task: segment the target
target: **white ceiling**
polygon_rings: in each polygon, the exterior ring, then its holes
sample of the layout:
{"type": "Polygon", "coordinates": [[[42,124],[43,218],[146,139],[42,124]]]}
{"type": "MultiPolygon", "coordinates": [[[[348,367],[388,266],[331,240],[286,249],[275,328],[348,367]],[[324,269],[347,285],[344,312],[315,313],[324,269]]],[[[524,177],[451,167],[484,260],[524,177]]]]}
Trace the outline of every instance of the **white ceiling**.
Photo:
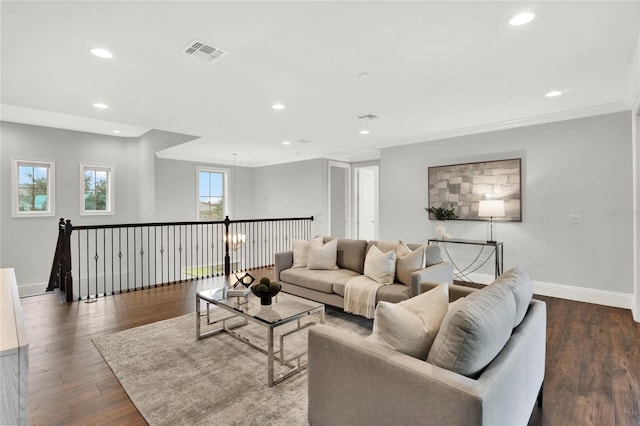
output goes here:
{"type": "Polygon", "coordinates": [[[238,165],[257,166],[321,157],[356,161],[378,157],[379,148],[504,127],[630,109],[631,69],[640,29],[640,2],[507,2],[363,2],[190,2],[182,1],[104,2],[82,1],[58,2],[1,1],[1,97],[3,120],[70,128],[85,122],[78,130],[108,133],[111,126],[132,126],[133,130],[158,129],[201,137],[158,153],[162,157],[230,164],[236,152],[238,165]],[[213,64],[184,54],[183,50],[194,38],[230,52],[213,64]],[[510,27],[507,20],[524,9],[537,13],[534,21],[522,27],[510,27]],[[88,52],[95,47],[105,47],[115,55],[110,61],[95,57],[88,52]],[[543,95],[550,90],[564,90],[565,95],[550,99],[543,95]],[[366,123],[356,117],[373,113],[381,118],[366,123]],[[111,108],[99,111],[92,104],[104,101],[111,108]],[[280,112],[270,108],[277,101],[287,106],[280,112]],[[369,135],[358,134],[363,127],[371,130],[369,135]]]}

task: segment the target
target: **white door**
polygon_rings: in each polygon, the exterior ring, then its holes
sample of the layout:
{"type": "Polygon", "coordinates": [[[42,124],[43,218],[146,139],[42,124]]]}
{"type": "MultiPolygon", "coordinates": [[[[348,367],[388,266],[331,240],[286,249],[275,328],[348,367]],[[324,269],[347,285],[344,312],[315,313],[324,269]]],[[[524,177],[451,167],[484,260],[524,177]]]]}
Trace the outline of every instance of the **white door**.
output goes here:
{"type": "Polygon", "coordinates": [[[355,166],[355,190],[356,196],[355,201],[356,223],[356,238],[367,240],[378,240],[378,183],[379,165],[370,165],[368,166],[355,166]]]}

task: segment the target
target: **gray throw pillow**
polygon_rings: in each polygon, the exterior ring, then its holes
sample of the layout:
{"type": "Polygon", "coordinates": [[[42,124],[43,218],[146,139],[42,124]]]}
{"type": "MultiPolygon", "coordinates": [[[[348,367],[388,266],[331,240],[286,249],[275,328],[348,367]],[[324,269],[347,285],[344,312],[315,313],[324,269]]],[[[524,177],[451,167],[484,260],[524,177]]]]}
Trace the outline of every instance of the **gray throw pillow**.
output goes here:
{"type": "Polygon", "coordinates": [[[427,358],[428,362],[443,368],[465,376],[474,378],[480,375],[482,371],[500,352],[511,336],[515,314],[515,300],[512,292],[507,288],[489,286],[467,296],[460,302],[451,307],[445,317],[427,358]]]}
{"type": "Polygon", "coordinates": [[[425,253],[426,267],[434,265],[442,262],[441,254],[441,250],[439,246],[434,244],[430,244],[426,246],[425,253]]]}
{"type": "Polygon", "coordinates": [[[532,298],[533,292],[533,288],[532,281],[528,273],[521,268],[517,267],[506,272],[496,279],[490,286],[496,286],[508,288],[512,292],[515,299],[516,307],[516,313],[513,326],[515,328],[522,322],[525,316],[532,298]]]}

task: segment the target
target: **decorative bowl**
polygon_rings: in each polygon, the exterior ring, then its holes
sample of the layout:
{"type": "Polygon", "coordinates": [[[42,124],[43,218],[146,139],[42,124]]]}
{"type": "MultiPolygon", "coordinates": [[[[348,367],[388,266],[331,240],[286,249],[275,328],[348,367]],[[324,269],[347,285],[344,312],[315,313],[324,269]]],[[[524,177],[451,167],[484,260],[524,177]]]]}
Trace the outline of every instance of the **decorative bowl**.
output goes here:
{"type": "Polygon", "coordinates": [[[261,301],[261,305],[271,305],[273,297],[279,293],[281,289],[280,284],[276,282],[269,282],[269,285],[266,285],[264,279],[259,282],[253,284],[250,288],[252,293],[258,297],[259,297],[261,301]]]}

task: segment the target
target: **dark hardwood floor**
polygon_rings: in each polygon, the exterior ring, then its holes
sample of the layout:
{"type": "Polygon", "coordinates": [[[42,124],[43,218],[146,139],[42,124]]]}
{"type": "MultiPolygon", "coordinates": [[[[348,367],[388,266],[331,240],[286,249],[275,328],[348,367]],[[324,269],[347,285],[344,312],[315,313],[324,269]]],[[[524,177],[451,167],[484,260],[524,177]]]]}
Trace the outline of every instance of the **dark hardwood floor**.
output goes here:
{"type": "MultiPolygon", "coordinates": [[[[32,425],[76,424],[81,425],[146,424],[92,343],[93,337],[194,312],[196,291],[212,287],[214,283],[205,280],[178,284],[102,298],[93,303],[77,302],[63,305],[54,293],[21,299],[29,342],[29,418],[32,425]]],[[[535,408],[530,425],[640,425],[640,324],[633,321],[630,311],[621,309],[545,297],[535,297],[547,302],[548,316],[546,374],[543,410],[535,408]]],[[[271,269],[251,272],[257,277],[273,275],[271,269]]]]}

